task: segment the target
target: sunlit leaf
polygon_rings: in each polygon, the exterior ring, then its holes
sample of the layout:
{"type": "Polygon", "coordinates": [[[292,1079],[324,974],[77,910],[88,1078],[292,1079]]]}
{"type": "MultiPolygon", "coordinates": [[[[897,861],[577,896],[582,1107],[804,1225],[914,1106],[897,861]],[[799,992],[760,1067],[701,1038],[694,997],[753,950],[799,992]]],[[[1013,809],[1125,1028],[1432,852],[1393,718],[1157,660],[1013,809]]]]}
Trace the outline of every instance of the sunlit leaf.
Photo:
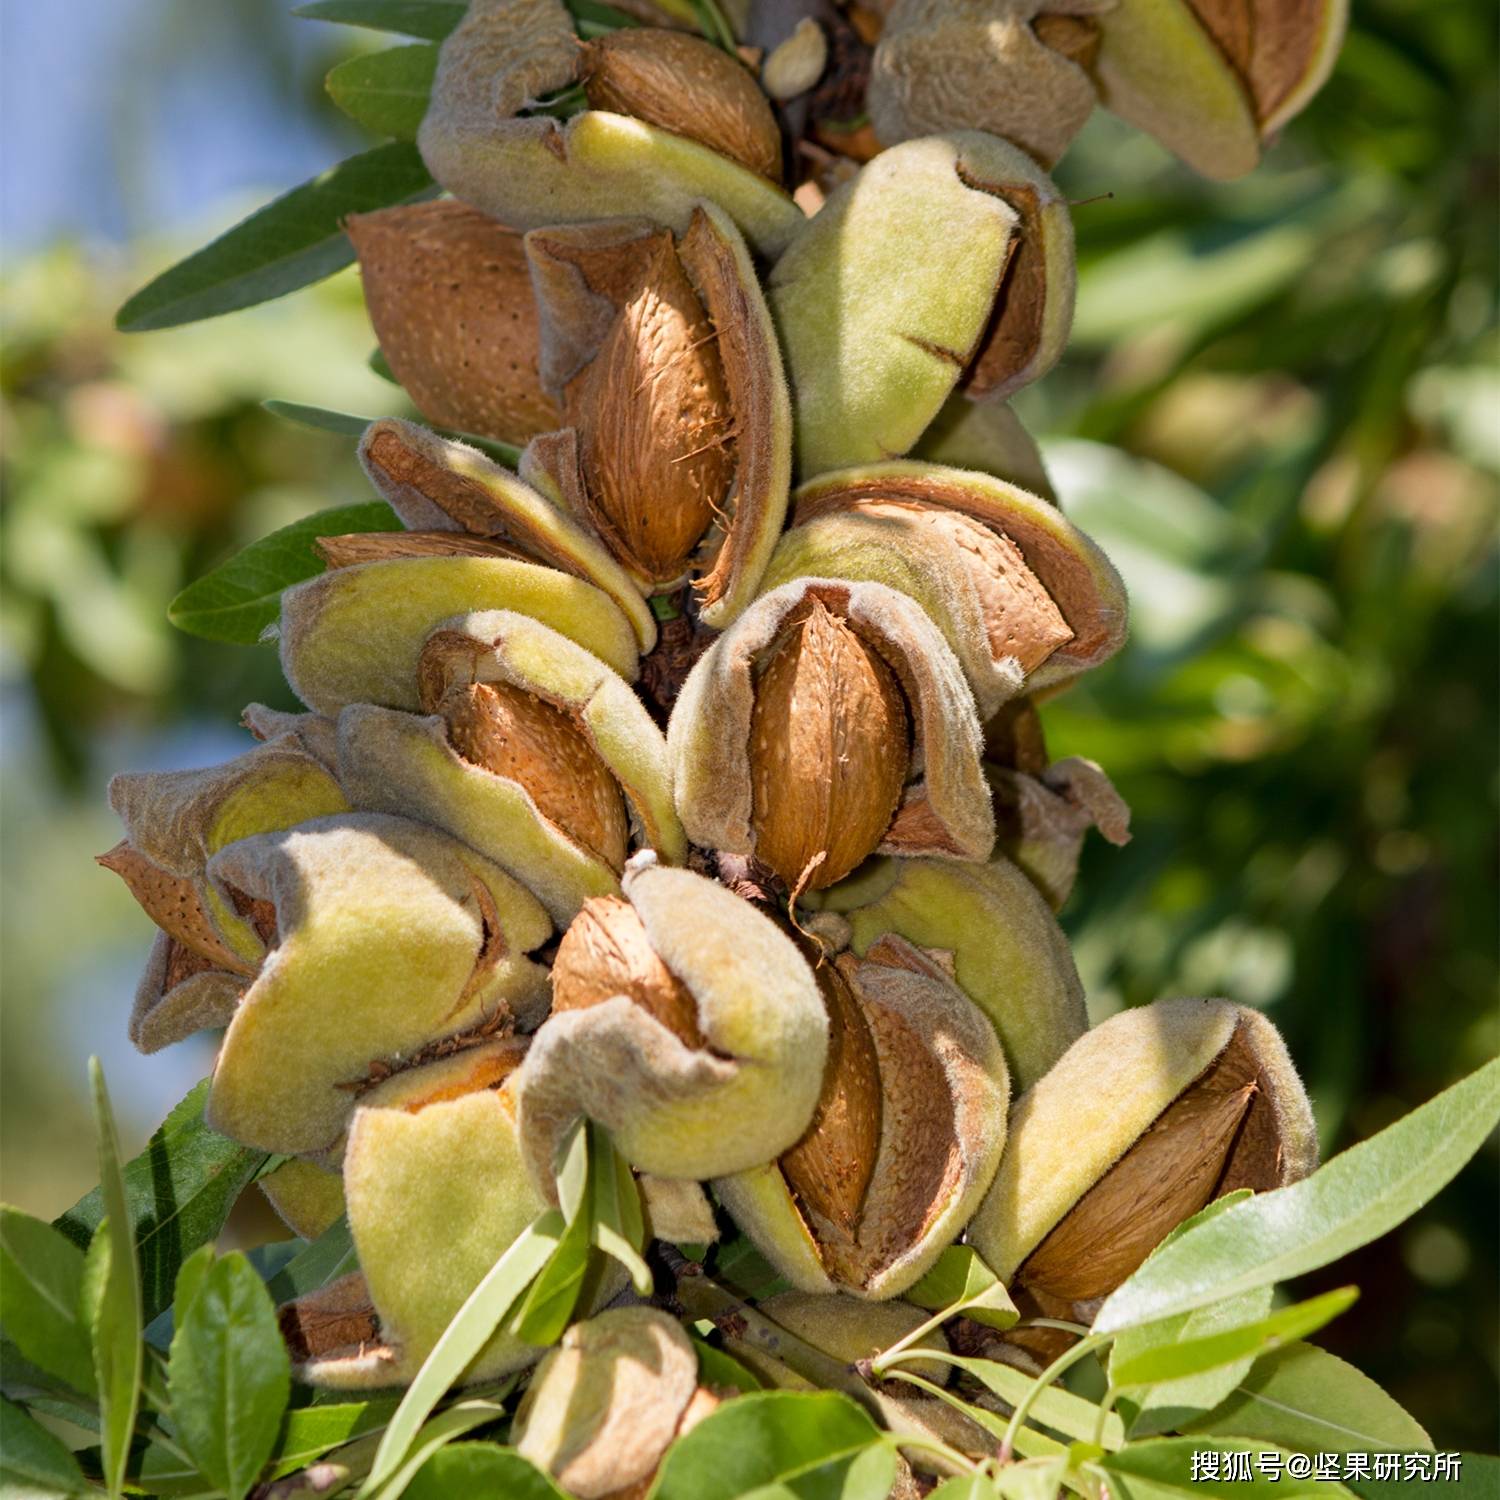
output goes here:
{"type": "Polygon", "coordinates": [[[504,1496],[508,1500],[567,1500],[551,1480],[518,1453],[491,1443],[471,1442],[445,1447],[428,1459],[406,1489],[406,1500],[448,1500],[457,1496],[504,1496]]]}
{"type": "Polygon", "coordinates": [[[871,1418],[849,1398],[835,1392],[799,1393],[780,1391],[747,1395],[724,1404],[670,1447],[659,1472],[653,1500],[736,1500],[822,1465],[852,1464],[861,1452],[880,1439],[871,1418]]]}
{"type": "Polygon", "coordinates": [[[1004,1285],[971,1246],[957,1245],[946,1248],[931,1269],[904,1295],[905,1299],[927,1309],[944,1310],[951,1316],[961,1312],[975,1321],[1000,1329],[1012,1327],[1020,1317],[1004,1285]]]}
{"type": "Polygon", "coordinates": [[[269,1477],[278,1477],[310,1464],[330,1450],[382,1428],[396,1411],[399,1398],[394,1395],[379,1395],[367,1400],[297,1408],[286,1413],[273,1450],[273,1465],[269,1477]]]}
{"type": "Polygon", "coordinates": [[[1244,1500],[1269,1500],[1275,1496],[1348,1494],[1341,1484],[1309,1478],[1294,1478],[1281,1467],[1274,1475],[1260,1464],[1267,1457],[1285,1460],[1285,1453],[1266,1446],[1239,1442],[1233,1439],[1169,1438],[1131,1444],[1096,1461],[1094,1467],[1106,1477],[1112,1493],[1121,1500],[1182,1500],[1194,1496],[1240,1497],[1244,1500]],[[1194,1477],[1194,1454],[1235,1454],[1236,1478],[1206,1477],[1201,1457],[1199,1477],[1194,1477]]]}
{"type": "Polygon", "coordinates": [[[171,1347],[168,1382],[174,1422],[183,1443],[196,1463],[233,1500],[243,1500],[271,1455],[290,1393],[290,1361],[266,1287],[242,1254],[234,1251],[209,1267],[185,1312],[180,1314],[171,1347]]]}

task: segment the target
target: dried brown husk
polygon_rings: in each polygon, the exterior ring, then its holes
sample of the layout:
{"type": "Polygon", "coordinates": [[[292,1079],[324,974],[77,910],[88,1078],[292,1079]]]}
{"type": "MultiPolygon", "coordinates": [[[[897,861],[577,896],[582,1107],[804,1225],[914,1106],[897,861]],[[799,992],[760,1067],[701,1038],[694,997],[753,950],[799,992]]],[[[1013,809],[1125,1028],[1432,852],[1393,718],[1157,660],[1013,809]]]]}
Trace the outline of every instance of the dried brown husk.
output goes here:
{"type": "Polygon", "coordinates": [[[530,560],[529,555],[520,549],[490,538],[452,531],[389,531],[345,534],[314,538],[314,547],[329,569],[394,558],[441,556],[491,556],[530,560]]]}
{"type": "Polygon", "coordinates": [[[382,353],[424,418],[447,428],[519,442],[557,425],[558,405],[541,387],[538,371],[538,324],[521,235],[459,201],[440,200],[351,215],[344,224],[360,261],[366,304],[382,353]]]}
{"type": "Polygon", "coordinates": [[[822,889],[843,878],[877,847],[890,824],[900,800],[910,764],[908,711],[897,677],[875,649],[819,599],[813,598],[789,621],[760,664],[751,722],[750,764],[756,855],[792,889],[822,889]]]}
{"type": "Polygon", "coordinates": [[[583,46],[582,81],[590,106],[630,116],[699,142],[778,184],[781,177],[781,138],[771,106],[748,70],[737,59],[701,37],[659,28],[615,30],[583,46]]]}
{"type": "Polygon", "coordinates": [[[1244,83],[1263,131],[1306,80],[1313,60],[1322,46],[1327,24],[1327,5],[1306,0],[1187,0],[1189,7],[1244,83]]]}

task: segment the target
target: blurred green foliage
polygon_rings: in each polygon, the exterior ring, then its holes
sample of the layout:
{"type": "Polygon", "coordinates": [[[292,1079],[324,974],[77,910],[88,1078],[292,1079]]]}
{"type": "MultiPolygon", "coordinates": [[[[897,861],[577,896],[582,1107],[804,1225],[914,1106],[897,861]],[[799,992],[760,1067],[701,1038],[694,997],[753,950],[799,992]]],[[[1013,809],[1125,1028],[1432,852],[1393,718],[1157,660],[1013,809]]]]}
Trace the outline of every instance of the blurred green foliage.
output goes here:
{"type": "MultiPolygon", "coordinates": [[[[1124,851],[1091,844],[1066,921],[1096,1016],[1168,993],[1219,993],[1269,1009],[1309,1079],[1329,1152],[1370,1133],[1494,1053],[1497,1043],[1496,510],[1500,492],[1500,378],[1496,366],[1496,65],[1494,16],[1462,0],[1371,0],[1357,14],[1335,78],[1258,174],[1228,186],[1194,180],[1145,139],[1098,115],[1057,174],[1075,204],[1081,278],[1075,338],[1063,366],[1016,405],[1040,435],[1067,509],[1115,557],[1131,588],[1135,624],[1127,653],[1044,710],[1053,755],[1084,754],[1104,764],[1135,809],[1134,840],[1124,851]]],[[[371,338],[352,276],[235,318],[133,340],[112,333],[111,311],[170,248],[146,243],[122,266],[64,247],[10,268],[3,299],[3,657],[8,704],[5,856],[7,1043],[3,1060],[6,1196],[51,1214],[86,1187],[92,1165],[75,1129],[83,1079],[58,1034],[123,1021],[146,935],[125,894],[86,861],[117,837],[98,802],[103,774],[184,722],[232,726],[246,700],[286,703],[271,651],[214,646],[171,632],[164,608],[177,589],[242,543],[315,508],[367,498],[346,439],[291,427],[258,407],[269,395],[373,414],[402,408],[401,394],[365,368],[371,338]],[[108,961],[109,1005],[84,1006],[78,974],[88,961],[108,961]]],[[[1389,1388],[1447,1448],[1492,1448],[1498,1394],[1495,1156],[1488,1152],[1415,1221],[1337,1269],[1366,1293],[1325,1341],[1389,1388]]]]}

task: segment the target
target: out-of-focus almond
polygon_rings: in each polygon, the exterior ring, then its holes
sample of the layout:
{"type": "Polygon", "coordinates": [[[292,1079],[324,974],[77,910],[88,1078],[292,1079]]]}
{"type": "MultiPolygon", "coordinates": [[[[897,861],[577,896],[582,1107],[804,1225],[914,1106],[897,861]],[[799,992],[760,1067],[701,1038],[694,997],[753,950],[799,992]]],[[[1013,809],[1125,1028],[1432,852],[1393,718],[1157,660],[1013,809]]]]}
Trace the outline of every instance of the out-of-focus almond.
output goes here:
{"type": "Polygon", "coordinates": [[[893,819],[909,767],[909,727],[905,700],[894,671],[847,623],[814,597],[803,615],[782,632],[763,663],[755,692],[749,754],[757,857],[793,889],[822,889],[843,878],[873,851],[893,819]]]}
{"type": "Polygon", "coordinates": [[[659,28],[620,29],[587,44],[583,50],[583,84],[591,107],[628,115],[702,144],[777,183],[781,175],[780,135],[771,106],[747,68],[718,47],[691,34],[659,28]]]}

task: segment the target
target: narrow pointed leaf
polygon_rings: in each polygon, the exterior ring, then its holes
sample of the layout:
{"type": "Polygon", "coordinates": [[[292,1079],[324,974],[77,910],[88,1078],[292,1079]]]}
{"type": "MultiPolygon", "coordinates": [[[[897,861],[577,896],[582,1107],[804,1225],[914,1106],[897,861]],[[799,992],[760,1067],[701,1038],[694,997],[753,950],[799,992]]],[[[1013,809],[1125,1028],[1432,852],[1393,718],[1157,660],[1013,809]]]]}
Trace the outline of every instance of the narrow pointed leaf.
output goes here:
{"type": "Polygon", "coordinates": [[[317,536],[401,529],[401,523],[387,504],[377,501],[318,512],[280,529],[251,544],[179,593],[168,608],[169,619],[181,630],[208,640],[255,645],[279,617],[281,593],[290,585],[323,572],[326,565],[313,546],[317,536]]]}
{"type": "Polygon", "coordinates": [[[945,1317],[962,1313],[975,1321],[1000,1329],[1010,1328],[1018,1321],[1019,1314],[1004,1285],[971,1246],[955,1245],[944,1250],[930,1271],[904,1295],[906,1299],[921,1307],[943,1312],[945,1317]]]}
{"type": "Polygon", "coordinates": [[[292,13],[300,17],[340,23],[412,36],[439,42],[457,27],[466,10],[465,0],[313,0],[294,9],[292,13]]]}
{"type": "Polygon", "coordinates": [[[1284,1308],[1239,1327],[1215,1331],[1196,1338],[1154,1346],[1110,1365],[1113,1383],[1123,1389],[1180,1379],[1240,1361],[1310,1334],[1345,1311],[1359,1296],[1357,1287],[1342,1288],[1284,1308]]]}
{"type": "Polygon", "coordinates": [[[273,1451],[273,1465],[268,1477],[276,1478],[308,1465],[330,1450],[383,1428],[397,1409],[398,1396],[375,1396],[369,1400],[303,1407],[286,1412],[273,1451]]]}
{"type": "Polygon", "coordinates": [[[418,1432],[401,1464],[379,1489],[380,1500],[400,1500],[417,1474],[432,1457],[466,1432],[495,1421],[504,1415],[504,1406],[493,1401],[472,1399],[454,1404],[426,1422],[418,1432]]]}
{"type": "Polygon", "coordinates": [[[1289,1186],[1253,1196],[1192,1229],[1154,1255],[1105,1302],[1093,1326],[1096,1333],[1107,1333],[1155,1320],[1319,1268],[1386,1233],[1435,1196],[1476,1151],[1500,1119],[1500,1062],[1498,1058],[1370,1139],[1346,1150],[1306,1179],[1289,1186]]]}
{"type": "Polygon", "coordinates": [[[353,261],[354,249],[341,227],[346,216],[433,196],[438,191],[413,145],[399,140],[345,160],[265,206],[192,255],[161,274],[127,301],[117,315],[117,326],[124,332],[140,332],[197,321],[271,300],[324,278],[353,261]]]}
{"type": "MultiPolygon", "coordinates": [[[[124,1167],[125,1197],[134,1223],[142,1289],[143,1316],[150,1322],[171,1305],[177,1273],[184,1259],[200,1246],[216,1238],[239,1195],[269,1160],[265,1153],[248,1149],[209,1128],[202,1119],[209,1086],[206,1079],[186,1095],[152,1136],[145,1150],[124,1167]]],[[[96,1188],[55,1221],[55,1227],[80,1248],[86,1247],[104,1212],[102,1191],[96,1188]]]]}
{"type": "Polygon", "coordinates": [[[486,1343],[557,1246],[565,1227],[560,1214],[552,1210],[535,1220],[504,1253],[469,1296],[422,1365],[408,1389],[379,1446],[370,1474],[359,1494],[367,1498],[399,1468],[425,1419],[486,1343]]]}
{"type": "Polygon", "coordinates": [[[290,1393],[290,1362],[266,1287],[244,1256],[235,1251],[208,1268],[173,1336],[167,1381],[177,1434],[195,1462],[233,1500],[243,1500],[271,1455],[290,1393]]]}
{"type": "Polygon", "coordinates": [[[79,1301],[84,1265],[83,1253],[52,1226],[16,1209],[0,1206],[0,1318],[8,1336],[28,1361],[85,1396],[95,1391],[95,1378],[88,1330],[80,1320],[79,1301]]]}
{"type": "Polygon", "coordinates": [[[97,1138],[102,1200],[106,1211],[86,1255],[79,1308],[91,1332],[101,1420],[101,1460],[106,1486],[113,1497],[121,1494],[138,1405],[143,1368],[142,1306],[131,1214],[127,1202],[116,1128],[101,1064],[95,1056],[89,1066],[97,1138]]]}
{"type": "Polygon", "coordinates": [[[335,66],[324,80],[328,93],[341,110],[366,128],[402,141],[414,141],[427,109],[437,65],[438,47],[421,43],[353,57],[335,66]]]}
{"type": "MultiPolygon", "coordinates": [[[[261,404],[269,412],[302,427],[359,438],[374,419],[315,406],[269,398],[261,404]]],[[[506,467],[515,469],[519,462],[522,449],[514,445],[457,430],[435,427],[431,429],[443,436],[460,440],[484,452],[506,467]]]]}

